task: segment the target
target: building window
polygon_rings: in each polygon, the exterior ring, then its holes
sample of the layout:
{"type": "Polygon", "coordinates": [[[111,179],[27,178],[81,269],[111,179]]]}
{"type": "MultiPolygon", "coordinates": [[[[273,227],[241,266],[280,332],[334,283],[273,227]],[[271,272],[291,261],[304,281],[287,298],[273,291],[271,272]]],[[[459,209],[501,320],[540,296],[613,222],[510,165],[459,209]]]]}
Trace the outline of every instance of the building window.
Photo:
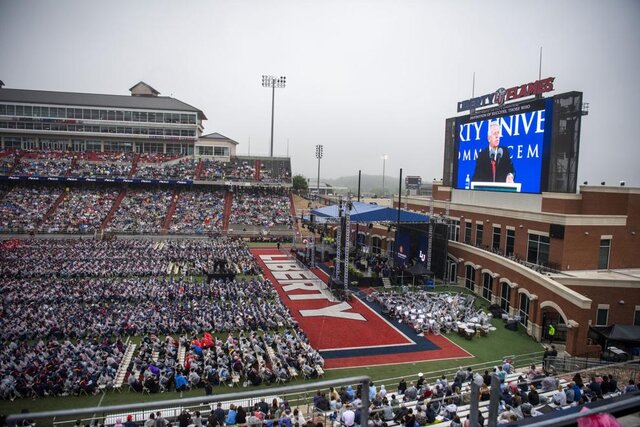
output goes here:
{"type": "Polygon", "coordinates": [[[481,247],[483,244],[483,224],[478,223],[477,225],[476,223],[476,246],[481,247]]]}
{"type": "Polygon", "coordinates": [[[507,313],[509,312],[511,293],[511,287],[508,283],[504,282],[503,282],[501,286],[501,299],[500,303],[501,309],[507,313]]]}
{"type": "Polygon", "coordinates": [[[634,315],[634,323],[632,323],[636,326],[640,326],[640,306],[636,306],[635,312],[634,315]]]}
{"type": "Polygon", "coordinates": [[[475,288],[475,276],[476,270],[471,265],[467,265],[465,268],[465,287],[473,292],[475,288]]]}
{"type": "Polygon", "coordinates": [[[509,229],[507,229],[506,238],[505,251],[505,255],[507,256],[511,256],[514,254],[515,240],[515,230],[509,229]]]}
{"type": "Polygon", "coordinates": [[[371,238],[371,250],[373,254],[379,254],[381,253],[382,241],[380,237],[375,236],[371,238]]]}
{"type": "Polygon", "coordinates": [[[596,326],[607,326],[608,322],[608,314],[609,310],[607,306],[607,308],[600,308],[600,306],[597,310],[596,322],[596,326]]]}
{"type": "Polygon", "coordinates": [[[483,276],[483,286],[482,295],[486,300],[491,301],[492,295],[492,278],[490,274],[488,273],[484,273],[483,276]]]}
{"type": "Polygon", "coordinates": [[[493,251],[499,251],[500,247],[501,230],[501,226],[493,226],[492,247],[493,251]]]}
{"type": "Polygon", "coordinates": [[[465,224],[464,243],[469,244],[471,244],[472,227],[472,223],[470,222],[466,222],[465,224]]]}
{"type": "Polygon", "coordinates": [[[214,155],[217,156],[221,156],[228,157],[229,155],[229,148],[227,147],[223,147],[218,146],[214,147],[214,155]]]}
{"type": "Polygon", "coordinates": [[[460,221],[458,220],[450,220],[449,227],[449,240],[455,241],[459,241],[460,227],[460,221]]]}
{"type": "Polygon", "coordinates": [[[209,146],[198,146],[197,148],[198,150],[198,154],[201,155],[213,155],[213,147],[209,146]]]}
{"type": "Polygon", "coordinates": [[[598,269],[609,269],[609,261],[611,245],[611,239],[600,239],[600,245],[598,263],[598,269]]]}
{"type": "Polygon", "coordinates": [[[536,234],[529,234],[527,261],[531,263],[544,266],[548,264],[549,256],[549,237],[536,234]]]}
{"type": "Polygon", "coordinates": [[[522,293],[520,295],[520,304],[519,309],[520,323],[524,326],[526,327],[528,322],[528,317],[529,305],[530,301],[528,296],[526,294],[522,293]]]}

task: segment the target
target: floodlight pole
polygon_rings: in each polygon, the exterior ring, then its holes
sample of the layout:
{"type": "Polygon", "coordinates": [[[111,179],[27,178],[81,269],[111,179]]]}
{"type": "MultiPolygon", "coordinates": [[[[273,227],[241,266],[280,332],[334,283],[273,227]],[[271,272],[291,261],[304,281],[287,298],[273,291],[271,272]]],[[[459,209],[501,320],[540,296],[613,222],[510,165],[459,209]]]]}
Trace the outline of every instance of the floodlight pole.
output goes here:
{"type": "Polygon", "coordinates": [[[316,145],[316,151],[315,155],[318,160],[318,164],[317,185],[317,196],[319,199],[320,194],[319,193],[320,170],[320,161],[323,156],[323,145],[318,144],[320,145],[316,145]]]}
{"type": "Polygon", "coordinates": [[[272,103],[271,126],[270,149],[270,157],[273,157],[273,146],[274,124],[274,118],[275,96],[275,88],[285,88],[286,84],[286,77],[282,76],[278,78],[270,75],[262,75],[262,86],[265,87],[272,88],[272,103]]]}
{"type": "Polygon", "coordinates": [[[386,196],[385,181],[385,173],[386,161],[388,158],[388,154],[387,156],[386,154],[381,157],[383,161],[383,168],[382,187],[382,191],[383,195],[381,196],[385,197],[386,196]]]}

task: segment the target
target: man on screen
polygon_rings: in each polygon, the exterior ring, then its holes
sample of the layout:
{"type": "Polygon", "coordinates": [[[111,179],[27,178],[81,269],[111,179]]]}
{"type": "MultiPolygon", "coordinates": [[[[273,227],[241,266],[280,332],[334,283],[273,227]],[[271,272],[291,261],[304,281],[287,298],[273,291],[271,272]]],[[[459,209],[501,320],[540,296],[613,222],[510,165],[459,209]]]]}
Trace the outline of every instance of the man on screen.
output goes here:
{"type": "Polygon", "coordinates": [[[477,182],[501,182],[514,183],[515,170],[512,163],[509,149],[505,146],[500,146],[501,131],[501,127],[498,121],[489,122],[488,133],[487,132],[489,145],[488,148],[480,151],[477,158],[475,171],[473,175],[472,181],[477,182]]]}

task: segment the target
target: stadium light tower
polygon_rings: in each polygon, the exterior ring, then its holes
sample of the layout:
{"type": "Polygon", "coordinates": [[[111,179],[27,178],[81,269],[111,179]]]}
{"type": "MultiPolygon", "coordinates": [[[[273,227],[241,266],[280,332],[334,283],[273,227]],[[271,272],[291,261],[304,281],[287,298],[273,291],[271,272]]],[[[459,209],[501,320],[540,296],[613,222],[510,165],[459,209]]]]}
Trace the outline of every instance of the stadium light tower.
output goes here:
{"type": "Polygon", "coordinates": [[[272,104],[271,127],[270,154],[270,157],[273,157],[273,144],[274,122],[274,110],[275,88],[285,88],[286,84],[286,77],[282,76],[278,78],[270,75],[262,75],[262,87],[272,88],[272,104]]]}
{"type": "Polygon", "coordinates": [[[318,160],[318,166],[317,185],[317,195],[319,198],[319,190],[320,170],[320,161],[323,156],[323,145],[318,144],[320,145],[316,145],[316,150],[315,155],[318,160]]]}
{"type": "Polygon", "coordinates": [[[388,155],[384,154],[381,158],[383,161],[383,168],[382,187],[383,197],[387,196],[386,195],[385,182],[385,174],[386,160],[388,159],[388,155]]]}

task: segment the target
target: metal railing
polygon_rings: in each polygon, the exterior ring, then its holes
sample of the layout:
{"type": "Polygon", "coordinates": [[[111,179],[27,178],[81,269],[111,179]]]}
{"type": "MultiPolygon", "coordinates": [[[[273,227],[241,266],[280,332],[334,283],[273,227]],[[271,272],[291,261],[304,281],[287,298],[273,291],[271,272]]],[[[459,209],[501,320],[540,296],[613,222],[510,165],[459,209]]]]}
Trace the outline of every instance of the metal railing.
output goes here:
{"type": "MultiPolygon", "coordinates": [[[[55,419],[59,417],[74,417],[98,414],[95,418],[104,419],[111,414],[148,409],[159,410],[166,408],[184,407],[188,405],[202,405],[216,402],[233,401],[242,399],[263,397],[267,394],[274,395],[297,393],[326,388],[357,383],[362,384],[362,390],[368,390],[370,381],[369,376],[355,376],[336,380],[331,380],[272,388],[267,390],[260,389],[205,396],[149,402],[142,402],[101,407],[81,408],[9,415],[6,420],[8,426],[13,427],[22,420],[27,419],[31,420],[40,419],[55,419]]],[[[361,415],[361,427],[368,427],[368,411],[363,411],[361,415]]],[[[368,393],[362,393],[362,407],[369,407],[368,393]]]]}

